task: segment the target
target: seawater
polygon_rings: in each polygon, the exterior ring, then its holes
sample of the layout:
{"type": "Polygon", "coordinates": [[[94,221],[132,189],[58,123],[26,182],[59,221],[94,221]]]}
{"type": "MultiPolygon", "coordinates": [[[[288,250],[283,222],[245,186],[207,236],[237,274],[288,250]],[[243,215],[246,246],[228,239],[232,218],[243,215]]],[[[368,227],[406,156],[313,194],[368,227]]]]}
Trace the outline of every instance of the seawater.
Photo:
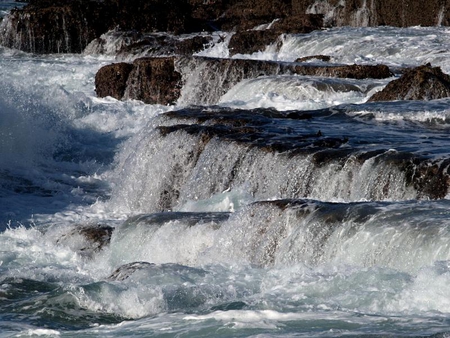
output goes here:
{"type": "MultiPolygon", "coordinates": [[[[450,332],[450,203],[447,198],[431,202],[406,186],[402,175],[370,162],[362,166],[348,162],[342,171],[326,166],[314,173],[314,185],[296,191],[290,189],[309,168],[309,157],[295,162],[279,154],[249,152],[233,142],[212,141],[195,164],[180,166],[187,152],[196,147],[196,138],[179,132],[163,138],[154,131],[155,126],[171,124],[162,114],[185,107],[186,101],[173,106],[147,105],[142,102],[95,98],[94,75],[100,67],[115,61],[112,55],[34,55],[0,47],[0,337],[153,337],[228,337],[447,336],[450,332]],[[169,210],[159,210],[157,196],[165,187],[161,185],[175,167],[180,173],[181,193],[169,210]],[[96,251],[75,229],[99,225],[114,228],[110,244],[96,251]],[[236,158],[244,158],[233,184],[227,185],[222,173],[232,170],[236,158]],[[377,180],[388,180],[391,186],[378,189],[377,180]],[[283,199],[281,207],[272,201],[283,199]]],[[[246,109],[274,107],[277,111],[331,109],[332,115],[311,122],[310,131],[338,137],[347,136],[362,150],[370,146],[426,156],[438,160],[449,156],[449,99],[418,102],[366,103],[369,96],[392,80],[356,80],[293,76],[266,76],[242,81],[215,102],[211,109],[246,109]]],[[[335,28],[310,34],[285,36],[280,51],[271,46],[264,52],[234,56],[291,62],[301,55],[324,54],[332,56],[334,63],[388,64],[393,69],[430,63],[450,73],[449,28],[379,28],[335,28]]],[[[228,57],[226,41],[204,51],[199,55],[228,57]]],[[[276,128],[300,128],[294,119],[276,128]]]]}

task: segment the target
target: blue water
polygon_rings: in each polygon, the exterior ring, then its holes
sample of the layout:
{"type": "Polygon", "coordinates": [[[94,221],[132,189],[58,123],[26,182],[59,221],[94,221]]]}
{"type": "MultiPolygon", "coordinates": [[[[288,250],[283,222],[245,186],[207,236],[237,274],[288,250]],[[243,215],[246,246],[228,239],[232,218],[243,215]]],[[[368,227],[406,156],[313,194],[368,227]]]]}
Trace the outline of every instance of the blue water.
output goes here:
{"type": "MultiPolygon", "coordinates": [[[[293,76],[262,76],[240,82],[208,107],[186,107],[197,102],[195,83],[201,80],[200,69],[194,70],[178,104],[172,106],[148,105],[135,101],[95,98],[94,77],[100,67],[115,61],[114,55],[32,55],[0,46],[0,337],[214,337],[320,337],[373,336],[446,337],[450,331],[450,204],[445,193],[436,200],[429,200],[434,192],[408,182],[408,173],[397,163],[411,163],[408,170],[446,163],[449,153],[449,99],[416,102],[366,103],[367,99],[394,78],[373,81],[293,76]],[[343,141],[331,150],[342,155],[326,160],[315,142],[296,152],[293,148],[315,139],[320,129],[322,139],[343,141]],[[228,134],[208,139],[188,130],[188,125],[209,130],[230,127],[228,134]],[[255,129],[259,138],[236,138],[238,127],[255,129]],[[287,117],[292,112],[311,115],[307,120],[287,117]],[[289,147],[285,152],[262,147],[275,144],[289,147]],[[159,132],[161,126],[180,129],[164,135],[159,132]],[[101,235],[89,236],[91,228],[101,235]]],[[[450,74],[448,27],[402,29],[382,26],[378,28],[342,28],[286,37],[279,52],[270,47],[264,52],[239,57],[285,61],[312,54],[331,54],[334,63],[384,63],[396,69],[430,62],[450,74]]],[[[227,57],[226,41],[203,51],[201,55],[227,57]]]]}

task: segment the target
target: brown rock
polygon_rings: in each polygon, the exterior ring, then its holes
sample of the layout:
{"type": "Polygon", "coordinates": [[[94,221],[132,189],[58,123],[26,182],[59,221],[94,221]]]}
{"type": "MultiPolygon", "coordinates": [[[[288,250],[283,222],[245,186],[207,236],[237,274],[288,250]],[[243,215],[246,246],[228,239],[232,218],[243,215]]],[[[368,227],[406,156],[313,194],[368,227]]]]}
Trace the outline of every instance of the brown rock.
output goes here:
{"type": "Polygon", "coordinates": [[[124,97],[127,99],[134,99],[141,100],[146,103],[153,104],[174,104],[180,95],[181,79],[181,74],[175,70],[174,57],[164,57],[162,58],[143,58],[135,60],[133,64],[133,68],[130,74],[127,82],[127,86],[124,97]]]}
{"type": "Polygon", "coordinates": [[[97,73],[95,77],[95,82],[96,92],[98,97],[103,97],[110,96],[120,100],[124,95],[128,78],[133,68],[133,64],[123,63],[117,63],[102,67],[97,73]]]}
{"type": "Polygon", "coordinates": [[[392,76],[386,65],[367,65],[318,65],[291,63],[243,59],[225,59],[179,56],[181,57],[143,58],[135,60],[127,80],[125,94],[121,97],[126,72],[117,67],[125,67],[127,72],[130,67],[121,64],[101,68],[96,77],[96,91],[99,96],[112,96],[119,98],[141,100],[146,103],[155,104],[174,104],[180,96],[183,76],[184,83],[189,82],[189,104],[198,104],[202,105],[213,104],[232,87],[242,80],[271,75],[286,74],[297,74],[301,75],[339,77],[360,79],[367,78],[384,78],[392,76]],[[118,76],[119,70],[124,77],[118,76]]]}
{"type": "Polygon", "coordinates": [[[281,33],[279,31],[271,30],[259,30],[257,31],[251,30],[247,31],[241,31],[234,34],[231,38],[229,43],[229,47],[230,55],[241,54],[251,54],[255,52],[262,51],[269,45],[276,42],[278,37],[281,33]]]}
{"type": "Polygon", "coordinates": [[[253,28],[256,26],[269,23],[275,19],[284,18],[291,14],[291,0],[245,0],[233,2],[223,14],[220,20],[221,25],[221,29],[230,31],[231,30],[244,30],[253,28]]]}
{"type": "Polygon", "coordinates": [[[389,69],[386,65],[355,65],[346,65],[336,66],[332,65],[328,66],[321,66],[299,65],[294,66],[294,73],[301,75],[324,76],[338,77],[342,78],[363,79],[368,78],[381,79],[390,77],[392,74],[389,69]]]}
{"type": "Polygon", "coordinates": [[[272,29],[277,30],[281,32],[292,34],[302,34],[311,32],[315,30],[319,30],[323,28],[324,19],[323,15],[319,14],[303,14],[291,15],[276,21],[272,24],[272,29]]]}
{"type": "Polygon", "coordinates": [[[34,1],[22,9],[12,11],[9,17],[5,19],[2,25],[2,33],[0,37],[0,43],[5,46],[22,50],[29,52],[42,53],[80,53],[90,41],[103,32],[106,31],[108,26],[104,18],[99,13],[103,12],[103,4],[90,1],[82,4],[81,1],[66,2],[62,1],[41,1],[43,2],[34,1]]]}
{"type": "Polygon", "coordinates": [[[90,1],[78,0],[34,0],[22,9],[13,11],[3,26],[0,41],[5,46],[37,53],[79,53],[93,40],[109,30],[118,27],[123,30],[134,30],[148,32],[162,31],[177,34],[197,31],[201,31],[201,27],[190,17],[191,8],[187,0],[135,0],[131,1],[119,0],[90,1]]]}
{"type": "Polygon", "coordinates": [[[440,67],[433,67],[429,64],[406,71],[399,79],[392,81],[381,91],[373,95],[368,101],[383,101],[406,100],[430,100],[450,97],[450,76],[443,73],[440,67]]]}
{"type": "Polygon", "coordinates": [[[280,19],[271,25],[271,29],[257,30],[249,30],[239,31],[232,36],[229,43],[230,55],[241,54],[251,54],[255,52],[262,51],[269,45],[278,42],[281,46],[281,41],[278,40],[278,37],[283,34],[289,34],[308,33],[314,30],[321,29],[323,26],[323,19],[321,15],[308,15],[304,14],[280,19]]]}
{"type": "Polygon", "coordinates": [[[164,35],[148,34],[135,42],[123,48],[118,52],[118,57],[124,57],[131,55],[149,56],[156,57],[158,56],[191,55],[204,49],[206,45],[212,41],[212,36],[196,36],[184,39],[180,39],[171,35],[164,35]]]}
{"type": "Polygon", "coordinates": [[[322,55],[311,55],[313,56],[308,56],[299,58],[294,61],[297,62],[304,62],[312,60],[318,60],[326,62],[328,62],[332,59],[331,58],[330,56],[322,55]]]}
{"type": "Polygon", "coordinates": [[[431,0],[426,2],[414,1],[382,0],[346,0],[345,2],[338,0],[315,1],[307,0],[292,0],[292,9],[293,13],[299,14],[307,12],[326,15],[327,19],[327,25],[332,26],[375,26],[386,25],[400,27],[416,26],[419,25],[423,26],[448,25],[450,17],[450,4],[448,1],[436,0],[431,0]]]}

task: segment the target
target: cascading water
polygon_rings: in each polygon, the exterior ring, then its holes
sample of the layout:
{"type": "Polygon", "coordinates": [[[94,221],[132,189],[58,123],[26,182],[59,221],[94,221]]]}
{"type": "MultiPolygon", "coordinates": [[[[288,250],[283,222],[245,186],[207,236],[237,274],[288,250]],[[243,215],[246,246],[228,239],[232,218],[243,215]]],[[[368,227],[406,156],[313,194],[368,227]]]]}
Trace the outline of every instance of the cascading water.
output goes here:
{"type": "MultiPolygon", "coordinates": [[[[367,99],[391,80],[363,80],[305,76],[285,72],[283,63],[272,62],[265,72],[232,68],[240,63],[213,62],[208,57],[226,54],[226,37],[220,44],[201,52],[199,59],[183,58],[177,66],[185,76],[180,100],[174,107],[95,97],[93,76],[100,67],[115,60],[111,55],[36,55],[0,48],[0,213],[0,337],[33,336],[63,337],[142,336],[331,336],[445,336],[450,332],[449,203],[446,197],[449,183],[448,99],[368,103],[367,99]]],[[[393,69],[430,62],[448,72],[447,27],[401,29],[382,27],[378,28],[343,28],[284,37],[280,50],[245,57],[289,62],[306,55],[326,54],[336,63],[387,63],[393,69]]],[[[107,51],[119,50],[109,45],[107,51]]]]}

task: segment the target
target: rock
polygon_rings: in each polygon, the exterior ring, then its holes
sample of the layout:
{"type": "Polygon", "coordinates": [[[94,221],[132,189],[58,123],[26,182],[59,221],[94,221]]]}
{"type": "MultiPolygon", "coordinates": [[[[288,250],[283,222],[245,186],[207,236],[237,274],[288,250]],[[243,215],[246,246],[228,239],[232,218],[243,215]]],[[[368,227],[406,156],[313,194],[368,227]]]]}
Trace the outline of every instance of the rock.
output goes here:
{"type": "Polygon", "coordinates": [[[338,65],[322,66],[300,65],[295,65],[293,71],[297,74],[302,75],[325,76],[337,77],[341,78],[362,79],[368,78],[379,79],[387,78],[393,76],[389,69],[386,65],[355,65],[338,65]]]}
{"type": "Polygon", "coordinates": [[[168,32],[177,34],[207,31],[244,31],[262,25],[269,27],[272,32],[258,33],[260,37],[252,42],[250,35],[246,35],[248,46],[256,44],[248,50],[260,50],[259,44],[272,42],[282,33],[305,33],[323,26],[372,26],[385,25],[406,27],[419,25],[426,26],[450,24],[450,3],[439,0],[431,0],[425,3],[415,1],[411,2],[388,0],[371,1],[361,0],[321,0],[248,0],[236,1],[214,0],[72,0],[34,0],[21,9],[15,10],[1,23],[1,32],[0,42],[5,46],[35,53],[79,53],[92,41],[108,31],[118,27],[123,31],[154,32],[168,32]]]}
{"type": "Polygon", "coordinates": [[[440,67],[433,67],[429,64],[425,65],[408,70],[398,79],[390,82],[383,90],[373,95],[369,100],[370,102],[379,101],[410,100],[430,100],[450,97],[450,76],[443,73],[440,67]]]}
{"type": "Polygon", "coordinates": [[[250,29],[256,26],[269,23],[276,19],[285,18],[291,14],[291,0],[243,0],[239,1],[231,2],[231,4],[226,10],[221,17],[219,22],[221,30],[230,31],[235,30],[237,31],[250,29]]]}
{"type": "Polygon", "coordinates": [[[181,81],[181,74],[175,70],[174,57],[164,57],[162,58],[141,58],[134,61],[132,70],[128,78],[126,90],[124,96],[125,99],[136,99],[151,104],[174,104],[180,95],[181,81]]]}
{"type": "MultiPolygon", "coordinates": [[[[251,30],[247,31],[242,31],[234,34],[231,38],[228,46],[229,50],[231,56],[238,54],[251,54],[260,51],[264,51],[267,46],[273,43],[277,42],[278,37],[280,36],[280,32],[275,30],[251,30]]],[[[281,44],[281,40],[278,40],[279,48],[281,44]]]]}
{"type": "Polygon", "coordinates": [[[131,56],[136,55],[143,57],[173,56],[178,55],[192,55],[204,49],[206,45],[212,42],[212,37],[203,35],[181,39],[181,38],[170,35],[152,34],[154,35],[146,34],[144,37],[131,44],[125,46],[118,51],[117,56],[120,59],[125,59],[131,56]]]}
{"type": "Polygon", "coordinates": [[[277,38],[283,34],[289,34],[308,33],[314,30],[322,29],[323,25],[322,15],[299,15],[278,20],[271,25],[269,29],[257,30],[251,30],[239,31],[231,37],[229,44],[230,55],[241,54],[251,54],[255,52],[262,51],[268,46],[278,42],[278,49],[281,45],[281,41],[277,38]]]}
{"type": "Polygon", "coordinates": [[[292,0],[293,13],[310,13],[321,14],[325,16],[325,24],[329,26],[378,26],[385,25],[398,27],[448,25],[450,17],[450,3],[439,0],[432,0],[425,3],[417,1],[376,0],[347,0],[345,1],[335,0],[313,1],[303,0],[292,0]]]}
{"type": "Polygon", "coordinates": [[[308,56],[299,58],[294,61],[297,62],[306,62],[312,60],[317,60],[321,61],[328,62],[332,59],[331,58],[330,56],[322,55],[311,55],[313,56],[308,56]]]}
{"type": "Polygon", "coordinates": [[[386,78],[391,76],[389,69],[386,65],[318,65],[291,63],[243,59],[227,59],[196,57],[182,57],[142,58],[135,60],[127,81],[124,95],[120,98],[123,88],[123,83],[125,75],[125,71],[121,71],[124,77],[118,76],[116,66],[100,69],[96,78],[96,91],[99,96],[112,96],[117,98],[141,100],[146,103],[157,104],[173,104],[180,98],[182,85],[188,86],[188,95],[195,104],[213,104],[233,86],[245,79],[255,78],[262,76],[284,74],[295,74],[313,76],[325,76],[361,79],[368,78],[386,78]],[[110,82],[116,79],[120,83],[114,84],[110,82]]]}
{"type": "Polygon", "coordinates": [[[108,280],[117,281],[121,281],[125,280],[131,276],[134,272],[154,267],[156,267],[156,264],[145,262],[134,262],[126,264],[125,264],[116,269],[108,278],[108,280]]]}
{"type": "Polygon", "coordinates": [[[135,31],[128,31],[112,30],[91,41],[84,51],[85,55],[100,54],[116,56],[116,60],[130,60],[139,57],[156,57],[180,55],[191,55],[204,49],[206,45],[211,44],[213,40],[212,35],[202,34],[193,36],[189,35],[177,36],[165,33],[142,33],[135,31]]]}
{"type": "Polygon", "coordinates": [[[301,13],[303,14],[290,15],[285,18],[280,19],[274,22],[271,26],[272,29],[282,32],[292,34],[302,34],[309,33],[315,30],[323,29],[324,25],[324,19],[323,15],[319,14],[309,14],[301,13]]]}
{"type": "Polygon", "coordinates": [[[422,162],[418,165],[411,165],[408,169],[409,177],[414,187],[418,192],[420,198],[441,199],[445,198],[449,192],[450,182],[450,159],[443,159],[445,160],[426,161],[422,162]]]}
{"type": "Polygon", "coordinates": [[[107,29],[108,24],[104,18],[110,16],[107,14],[105,16],[100,15],[104,10],[103,3],[99,3],[91,1],[83,2],[79,1],[63,2],[65,1],[34,1],[20,10],[13,10],[9,16],[3,20],[0,27],[2,32],[0,39],[0,43],[5,46],[18,49],[29,52],[40,53],[80,53],[88,43],[107,29]]]}
{"type": "Polygon", "coordinates": [[[89,258],[106,246],[109,245],[114,228],[106,225],[96,224],[90,225],[79,225],[72,229],[67,233],[62,235],[57,241],[57,244],[67,246],[81,255],[89,258]]]}
{"type": "Polygon", "coordinates": [[[98,97],[103,97],[110,96],[115,98],[119,100],[124,96],[127,85],[127,81],[130,74],[133,68],[133,65],[128,63],[117,63],[102,67],[97,73],[95,77],[95,82],[96,92],[98,97]]]}
{"type": "MultiPolygon", "coordinates": [[[[299,121],[304,120],[306,124],[313,118],[310,114],[298,111],[284,112],[277,112],[271,109],[260,108],[251,110],[241,110],[225,108],[216,108],[206,111],[195,109],[184,109],[166,113],[165,116],[175,120],[179,119],[183,121],[190,120],[195,123],[189,124],[178,124],[156,127],[163,136],[182,130],[191,135],[201,135],[202,142],[209,142],[213,137],[228,141],[232,141],[257,147],[267,152],[290,152],[294,154],[296,151],[311,154],[324,149],[336,149],[348,142],[347,138],[336,138],[324,136],[320,131],[316,133],[298,133],[288,132],[284,129],[278,131],[272,124],[273,119],[295,119],[299,121]]],[[[349,155],[347,150],[346,155],[349,155]]]]}
{"type": "Polygon", "coordinates": [[[191,7],[187,0],[135,0],[131,1],[117,0],[106,0],[102,1],[90,0],[75,0],[71,1],[57,0],[34,0],[22,9],[12,11],[10,16],[2,22],[0,42],[5,46],[37,53],[80,53],[93,40],[109,30],[119,27],[123,30],[134,30],[146,32],[169,32],[177,34],[202,30],[190,17],[191,7]]]}

